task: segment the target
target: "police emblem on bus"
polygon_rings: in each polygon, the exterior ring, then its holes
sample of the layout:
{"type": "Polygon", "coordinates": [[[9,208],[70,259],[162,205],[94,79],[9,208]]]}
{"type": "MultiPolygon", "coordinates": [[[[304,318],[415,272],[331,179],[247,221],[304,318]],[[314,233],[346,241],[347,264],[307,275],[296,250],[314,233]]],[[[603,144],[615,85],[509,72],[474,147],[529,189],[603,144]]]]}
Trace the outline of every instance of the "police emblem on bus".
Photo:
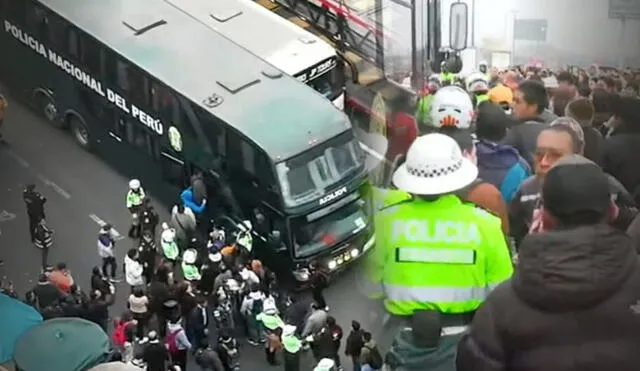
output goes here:
{"type": "Polygon", "coordinates": [[[183,145],[181,135],[179,131],[176,127],[172,126],[171,126],[168,131],[169,142],[172,148],[177,152],[181,152],[182,150],[183,145]]]}

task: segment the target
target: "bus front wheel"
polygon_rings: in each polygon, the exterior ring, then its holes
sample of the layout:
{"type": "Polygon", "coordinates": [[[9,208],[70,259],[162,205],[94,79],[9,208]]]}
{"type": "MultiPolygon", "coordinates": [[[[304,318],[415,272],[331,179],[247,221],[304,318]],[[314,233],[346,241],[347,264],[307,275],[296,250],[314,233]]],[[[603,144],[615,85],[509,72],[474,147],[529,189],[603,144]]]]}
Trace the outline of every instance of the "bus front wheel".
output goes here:
{"type": "Polygon", "coordinates": [[[71,130],[72,135],[76,143],[80,146],[87,151],[91,149],[91,140],[89,132],[85,124],[78,118],[72,115],[68,119],[69,126],[71,130]]]}

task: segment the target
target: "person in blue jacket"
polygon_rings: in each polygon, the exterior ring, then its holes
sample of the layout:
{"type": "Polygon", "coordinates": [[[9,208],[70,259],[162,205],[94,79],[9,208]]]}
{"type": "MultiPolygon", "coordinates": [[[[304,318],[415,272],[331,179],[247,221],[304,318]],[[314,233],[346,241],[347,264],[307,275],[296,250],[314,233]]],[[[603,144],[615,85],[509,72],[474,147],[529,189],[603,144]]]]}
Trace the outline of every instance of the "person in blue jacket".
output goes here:
{"type": "Polygon", "coordinates": [[[196,216],[202,214],[205,209],[207,200],[203,198],[202,202],[198,203],[195,199],[192,187],[187,187],[181,194],[181,199],[184,206],[192,210],[196,216]]]}
{"type": "Polygon", "coordinates": [[[531,175],[531,168],[514,147],[500,143],[505,136],[510,123],[510,119],[501,107],[490,102],[481,102],[478,107],[478,113],[476,125],[476,134],[477,138],[476,149],[477,164],[480,178],[492,184],[499,189],[504,200],[508,203],[513,199],[521,183],[531,175]]]}

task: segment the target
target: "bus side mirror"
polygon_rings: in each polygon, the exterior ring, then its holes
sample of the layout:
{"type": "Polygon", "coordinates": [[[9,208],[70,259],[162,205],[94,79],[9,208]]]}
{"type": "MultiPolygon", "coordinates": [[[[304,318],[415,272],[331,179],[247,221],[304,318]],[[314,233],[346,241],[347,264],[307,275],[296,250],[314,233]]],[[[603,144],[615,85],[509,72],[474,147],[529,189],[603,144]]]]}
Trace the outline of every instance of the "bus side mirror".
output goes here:
{"type": "Polygon", "coordinates": [[[468,7],[466,3],[462,2],[452,3],[450,8],[449,31],[449,47],[454,51],[459,52],[467,48],[468,24],[468,7]]]}

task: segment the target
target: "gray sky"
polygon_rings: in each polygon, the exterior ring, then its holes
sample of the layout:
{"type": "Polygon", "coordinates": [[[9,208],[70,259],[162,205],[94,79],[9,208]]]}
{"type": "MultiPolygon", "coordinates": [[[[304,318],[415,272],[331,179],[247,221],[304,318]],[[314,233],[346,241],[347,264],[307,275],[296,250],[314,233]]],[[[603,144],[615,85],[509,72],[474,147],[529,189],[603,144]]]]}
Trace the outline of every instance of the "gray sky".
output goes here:
{"type": "MultiPolygon", "coordinates": [[[[547,42],[557,49],[573,54],[586,55],[593,58],[595,63],[602,56],[616,56],[623,50],[625,57],[640,57],[640,20],[627,20],[625,28],[625,32],[622,36],[620,21],[608,19],[608,0],[476,0],[476,43],[481,44],[484,37],[502,41],[510,48],[512,33],[512,24],[514,16],[525,19],[547,19],[549,26],[547,34],[547,42]]],[[[640,10],[640,0],[629,0],[637,4],[640,10]]],[[[471,10],[471,0],[462,0],[468,3],[471,10]]]]}

